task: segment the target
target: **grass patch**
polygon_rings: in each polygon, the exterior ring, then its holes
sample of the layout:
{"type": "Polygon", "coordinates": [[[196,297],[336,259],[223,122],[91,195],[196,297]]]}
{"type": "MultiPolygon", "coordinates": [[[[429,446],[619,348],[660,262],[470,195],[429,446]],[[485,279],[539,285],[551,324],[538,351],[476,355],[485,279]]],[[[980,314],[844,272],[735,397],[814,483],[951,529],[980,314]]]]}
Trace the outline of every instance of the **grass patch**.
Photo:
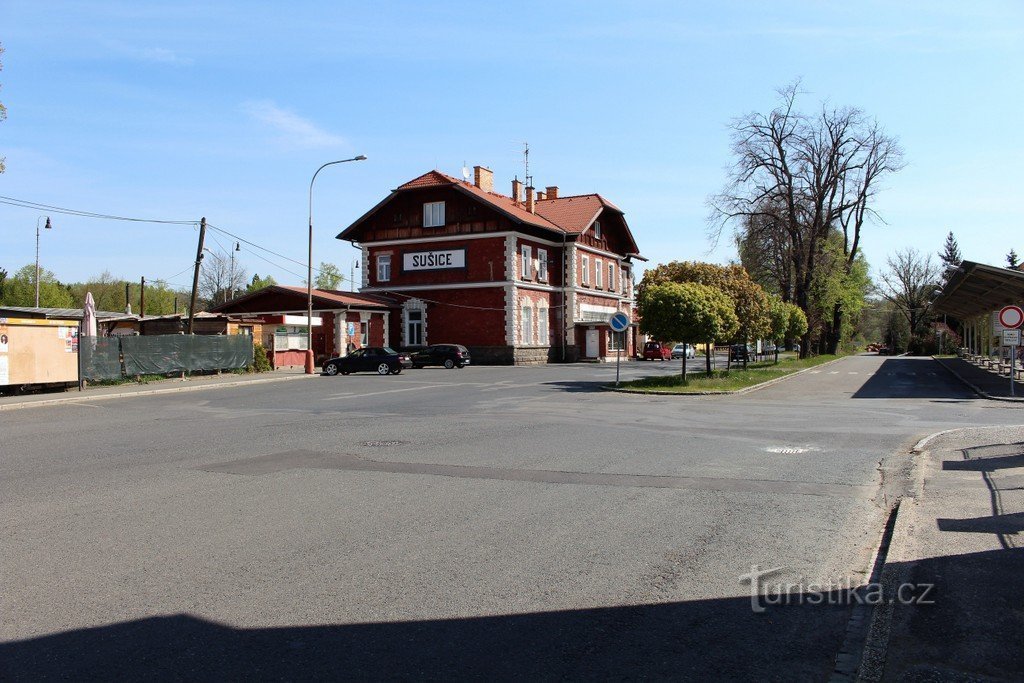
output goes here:
{"type": "MultiPolygon", "coordinates": [[[[620,388],[641,390],[659,393],[686,394],[696,394],[708,392],[736,391],[745,388],[834,360],[840,356],[822,355],[803,359],[792,357],[781,357],[778,365],[769,360],[749,363],[744,371],[741,365],[734,365],[732,371],[722,370],[713,371],[710,377],[704,374],[689,374],[685,383],[680,375],[651,377],[621,383],[620,388]]],[[[703,358],[689,360],[688,369],[692,360],[703,363],[703,358]]]]}

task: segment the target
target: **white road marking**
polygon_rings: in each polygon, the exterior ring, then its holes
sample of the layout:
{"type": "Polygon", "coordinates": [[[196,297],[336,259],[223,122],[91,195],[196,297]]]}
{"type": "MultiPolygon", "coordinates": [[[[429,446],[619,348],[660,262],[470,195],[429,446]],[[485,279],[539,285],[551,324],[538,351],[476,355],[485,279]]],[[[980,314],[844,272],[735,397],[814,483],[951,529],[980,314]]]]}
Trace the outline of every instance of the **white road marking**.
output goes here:
{"type": "Polygon", "coordinates": [[[324,401],[339,400],[346,398],[361,398],[379,395],[430,389],[443,388],[449,386],[460,386],[457,384],[437,384],[421,386],[365,393],[357,393],[341,395],[337,395],[320,399],[324,401]]]}
{"type": "Polygon", "coordinates": [[[839,371],[831,371],[827,374],[834,375],[839,374],[839,371]]]}
{"type": "Polygon", "coordinates": [[[853,375],[855,375],[860,374],[856,371],[850,371],[846,374],[853,375]]]}

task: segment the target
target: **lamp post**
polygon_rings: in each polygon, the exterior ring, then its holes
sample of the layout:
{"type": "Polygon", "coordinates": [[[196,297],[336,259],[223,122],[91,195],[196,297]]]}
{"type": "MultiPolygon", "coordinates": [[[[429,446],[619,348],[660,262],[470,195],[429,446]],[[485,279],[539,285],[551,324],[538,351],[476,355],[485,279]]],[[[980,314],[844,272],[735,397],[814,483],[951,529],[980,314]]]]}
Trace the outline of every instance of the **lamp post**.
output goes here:
{"type": "Polygon", "coordinates": [[[358,259],[354,259],[351,269],[350,286],[350,291],[353,292],[355,291],[355,271],[359,269],[360,267],[358,259]]]}
{"type": "Polygon", "coordinates": [[[328,166],[349,162],[366,160],[366,156],[359,155],[352,158],[328,162],[319,167],[312,177],[309,190],[309,218],[307,291],[307,349],[305,369],[306,374],[313,374],[315,362],[312,339],[312,278],[313,222],[312,203],[314,182],[319,172],[328,166]]]}
{"type": "Polygon", "coordinates": [[[40,222],[44,217],[46,220],[45,225],[45,229],[49,230],[53,228],[49,216],[40,216],[37,218],[36,237],[36,249],[35,272],[35,307],[39,309],[40,301],[40,273],[39,258],[40,236],[40,222]]]}

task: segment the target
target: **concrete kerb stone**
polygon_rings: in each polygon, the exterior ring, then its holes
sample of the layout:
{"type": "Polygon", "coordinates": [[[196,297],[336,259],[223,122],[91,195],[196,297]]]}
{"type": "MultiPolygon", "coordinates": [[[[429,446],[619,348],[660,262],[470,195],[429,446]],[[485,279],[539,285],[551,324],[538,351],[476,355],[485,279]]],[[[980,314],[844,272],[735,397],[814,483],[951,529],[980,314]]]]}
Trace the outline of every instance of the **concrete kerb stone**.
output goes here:
{"type": "Polygon", "coordinates": [[[984,391],[964,377],[951,367],[945,363],[943,359],[933,356],[933,360],[937,361],[940,365],[956,378],[964,384],[980,397],[990,400],[1019,403],[1024,403],[1024,397],[1012,397],[994,396],[984,391]]]}
{"type": "Polygon", "coordinates": [[[633,394],[682,397],[693,397],[723,395],[737,395],[744,394],[768,387],[809,371],[829,366],[848,357],[844,356],[832,360],[759,383],[751,386],[736,390],[723,391],[679,392],[667,392],[644,389],[635,389],[605,385],[601,387],[602,390],[633,394]]]}
{"type": "Polygon", "coordinates": [[[0,404],[0,411],[50,406],[54,405],[141,396],[148,396],[160,394],[197,391],[220,388],[243,386],[294,380],[321,376],[318,374],[296,374],[283,376],[188,386],[169,387],[105,394],[90,395],[86,392],[82,392],[75,395],[43,400],[25,401],[17,403],[0,404]]]}

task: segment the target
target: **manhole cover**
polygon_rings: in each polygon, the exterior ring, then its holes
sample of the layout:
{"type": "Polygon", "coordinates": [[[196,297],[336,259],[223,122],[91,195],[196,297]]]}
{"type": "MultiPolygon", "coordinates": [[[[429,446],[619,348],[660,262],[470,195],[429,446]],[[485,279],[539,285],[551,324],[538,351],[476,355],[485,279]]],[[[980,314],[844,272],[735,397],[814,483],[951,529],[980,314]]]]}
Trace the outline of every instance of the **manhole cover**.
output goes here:
{"type": "Polygon", "coordinates": [[[766,448],[766,451],[771,453],[786,454],[799,454],[809,452],[813,449],[807,447],[789,446],[779,446],[777,447],[770,447],[766,448]]]}
{"type": "Polygon", "coordinates": [[[362,442],[362,446],[373,447],[389,447],[402,445],[408,442],[397,440],[377,440],[375,441],[366,441],[362,442]]]}

